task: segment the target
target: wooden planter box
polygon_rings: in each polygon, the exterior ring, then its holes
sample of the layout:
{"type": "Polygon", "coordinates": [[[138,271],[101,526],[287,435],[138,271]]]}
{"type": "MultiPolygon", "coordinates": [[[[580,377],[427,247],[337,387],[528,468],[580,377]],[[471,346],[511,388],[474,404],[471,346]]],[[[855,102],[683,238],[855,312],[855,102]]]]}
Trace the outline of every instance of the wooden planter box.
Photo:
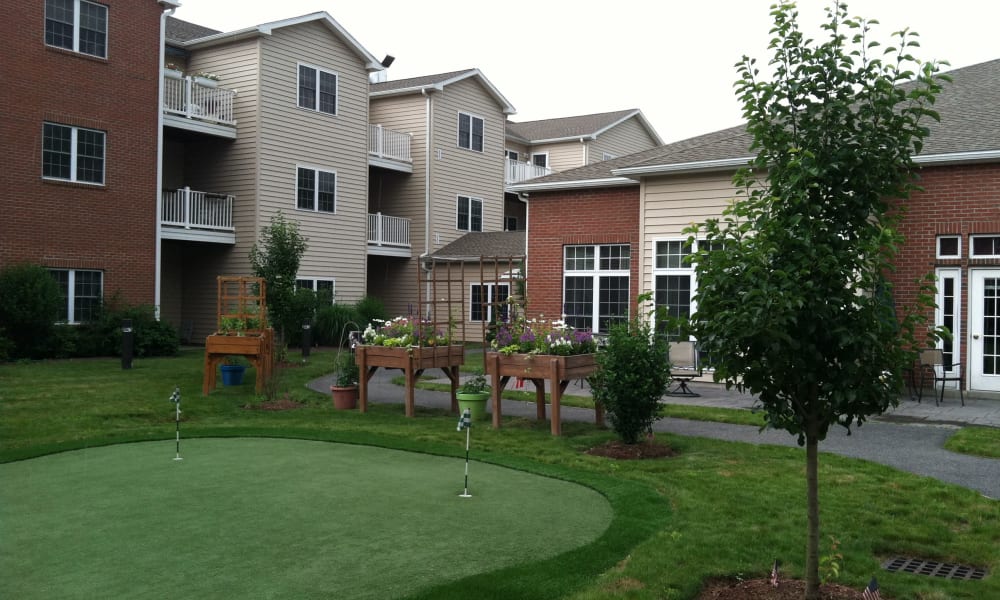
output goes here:
{"type": "Polygon", "coordinates": [[[272,355],[273,333],[272,329],[266,329],[259,335],[236,336],[230,335],[211,335],[206,338],[206,344],[203,381],[203,395],[208,395],[216,386],[216,373],[218,364],[225,360],[227,356],[236,355],[244,356],[256,368],[256,392],[263,391],[264,384],[270,376],[272,365],[272,355]]]}
{"type": "MultiPolygon", "coordinates": [[[[485,365],[486,374],[492,375],[492,387],[493,427],[499,429],[501,421],[501,393],[511,377],[531,380],[536,389],[536,415],[539,420],[545,420],[545,381],[549,382],[551,397],[551,433],[557,436],[561,434],[560,407],[560,399],[571,380],[585,379],[598,369],[595,354],[584,354],[567,356],[528,354],[513,354],[508,356],[497,352],[486,352],[485,365]]],[[[599,428],[603,426],[603,406],[595,400],[595,420],[599,428]]]]}
{"type": "Polygon", "coordinates": [[[394,347],[363,345],[358,345],[355,350],[355,359],[361,374],[359,385],[359,408],[361,412],[367,412],[368,383],[378,368],[397,368],[403,370],[406,379],[405,394],[405,412],[407,417],[414,417],[414,393],[416,380],[426,369],[439,368],[443,370],[451,382],[451,410],[456,413],[458,409],[456,395],[459,379],[459,368],[464,362],[464,346],[460,345],[415,347],[394,347]]]}

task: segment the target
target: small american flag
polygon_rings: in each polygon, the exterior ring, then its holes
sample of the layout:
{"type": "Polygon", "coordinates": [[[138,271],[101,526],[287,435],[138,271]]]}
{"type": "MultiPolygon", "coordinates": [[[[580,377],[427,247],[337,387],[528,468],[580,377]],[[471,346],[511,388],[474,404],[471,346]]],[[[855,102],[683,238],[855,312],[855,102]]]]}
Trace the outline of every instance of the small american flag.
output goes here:
{"type": "Polygon", "coordinates": [[[778,587],[778,580],[779,562],[776,558],[772,567],[770,578],[770,582],[773,587],[778,587]]]}
{"type": "Polygon", "coordinates": [[[873,577],[863,592],[862,597],[865,600],[881,600],[878,583],[875,577],[873,577]]]}
{"type": "Polygon", "coordinates": [[[466,409],[461,416],[458,422],[457,431],[461,431],[467,428],[471,428],[471,413],[470,409],[466,409]]]}

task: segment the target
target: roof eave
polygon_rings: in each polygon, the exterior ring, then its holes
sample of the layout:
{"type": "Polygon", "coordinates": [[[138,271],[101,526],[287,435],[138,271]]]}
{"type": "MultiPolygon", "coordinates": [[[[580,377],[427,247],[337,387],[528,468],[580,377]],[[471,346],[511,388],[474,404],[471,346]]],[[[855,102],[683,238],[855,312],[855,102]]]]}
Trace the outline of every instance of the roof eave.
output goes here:
{"type": "Polygon", "coordinates": [[[947,153],[924,155],[917,155],[913,159],[916,164],[924,166],[938,166],[964,164],[970,164],[988,162],[1000,162],[1000,150],[985,150],[978,151],[947,153]]]}
{"type": "Polygon", "coordinates": [[[613,169],[611,174],[636,179],[645,176],[694,172],[727,171],[747,166],[754,157],[753,156],[682,163],[673,163],[613,169]]]}
{"type": "Polygon", "coordinates": [[[534,183],[536,184],[527,183],[507,186],[507,191],[518,193],[526,192],[545,191],[556,191],[560,190],[594,188],[628,186],[633,186],[637,184],[635,180],[622,177],[613,177],[609,178],[605,178],[582,180],[548,182],[534,183]]]}

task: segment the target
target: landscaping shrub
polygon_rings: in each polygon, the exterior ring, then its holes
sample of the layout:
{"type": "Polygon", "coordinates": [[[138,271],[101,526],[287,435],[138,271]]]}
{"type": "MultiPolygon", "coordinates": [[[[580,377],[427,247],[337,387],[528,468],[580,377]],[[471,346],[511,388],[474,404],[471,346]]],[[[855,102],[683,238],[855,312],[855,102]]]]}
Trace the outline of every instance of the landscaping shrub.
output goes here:
{"type": "Polygon", "coordinates": [[[64,301],[58,285],[48,270],[38,265],[23,264],[6,267],[0,271],[0,325],[10,343],[9,358],[37,358],[43,355],[55,323],[59,317],[60,308],[64,301]]]}
{"type": "Polygon", "coordinates": [[[134,356],[138,358],[156,356],[173,356],[177,354],[180,345],[179,334],[173,326],[164,321],[156,321],[153,307],[147,306],[120,305],[118,298],[114,298],[102,307],[98,317],[94,321],[76,326],[77,334],[76,339],[72,340],[76,345],[75,356],[115,356],[121,353],[122,336],[121,327],[124,319],[131,319],[134,336],[134,356]]]}
{"type": "Polygon", "coordinates": [[[335,346],[343,346],[347,344],[347,335],[351,329],[362,329],[364,326],[354,306],[335,304],[322,307],[317,312],[313,333],[315,342],[320,345],[335,346]]]}
{"type": "Polygon", "coordinates": [[[357,302],[356,306],[356,310],[358,318],[358,324],[362,330],[375,319],[383,320],[387,320],[389,317],[384,305],[380,299],[370,296],[366,296],[357,302]]]}
{"type": "Polygon", "coordinates": [[[307,320],[313,321],[322,295],[305,288],[299,288],[291,297],[285,308],[281,329],[286,333],[285,342],[290,345],[300,345],[302,336],[302,324],[307,320]]]}

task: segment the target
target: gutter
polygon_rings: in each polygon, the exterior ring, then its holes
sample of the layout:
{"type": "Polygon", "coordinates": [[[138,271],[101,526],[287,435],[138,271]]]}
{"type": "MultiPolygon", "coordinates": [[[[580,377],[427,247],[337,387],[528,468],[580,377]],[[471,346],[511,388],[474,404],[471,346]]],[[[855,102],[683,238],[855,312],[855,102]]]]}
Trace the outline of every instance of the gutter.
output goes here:
{"type": "Polygon", "coordinates": [[[918,155],[913,159],[916,164],[923,165],[939,165],[968,164],[986,162],[995,162],[1000,161],[1000,150],[987,150],[985,151],[962,152],[928,155],[918,155]]]}
{"type": "Polygon", "coordinates": [[[665,164],[637,167],[627,167],[612,170],[612,174],[625,177],[651,175],[668,174],[682,172],[699,172],[727,170],[748,166],[749,162],[753,160],[753,156],[744,157],[670,164],[665,164]]]}
{"type": "Polygon", "coordinates": [[[520,193],[538,191],[551,191],[567,189],[599,188],[608,187],[621,187],[638,185],[638,181],[634,179],[623,177],[608,177],[608,178],[568,181],[562,181],[539,183],[527,183],[508,186],[506,191],[520,193]]]}

